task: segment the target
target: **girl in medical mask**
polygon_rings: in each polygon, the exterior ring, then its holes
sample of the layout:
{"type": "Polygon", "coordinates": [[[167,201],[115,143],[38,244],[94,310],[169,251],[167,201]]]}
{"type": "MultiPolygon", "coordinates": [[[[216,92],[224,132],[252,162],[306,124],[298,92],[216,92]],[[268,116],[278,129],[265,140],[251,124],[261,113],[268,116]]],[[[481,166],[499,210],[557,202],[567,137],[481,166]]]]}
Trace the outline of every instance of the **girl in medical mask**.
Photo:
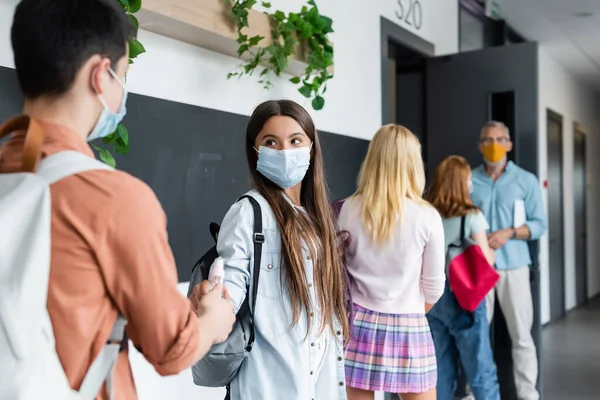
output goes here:
{"type": "MultiPolygon", "coordinates": [[[[291,101],[266,101],[257,107],[249,121],[246,136],[246,153],[254,188],[248,193],[261,205],[264,239],[254,320],[256,335],[254,346],[230,386],[231,400],[248,399],[276,400],[283,399],[345,399],[343,345],[348,325],[344,303],[343,272],[331,210],[327,198],[322,156],[319,138],[311,117],[301,106],[291,101]]],[[[253,274],[253,209],[249,200],[244,199],[231,207],[222,224],[217,249],[225,264],[225,283],[236,312],[250,292],[253,274]]]]}

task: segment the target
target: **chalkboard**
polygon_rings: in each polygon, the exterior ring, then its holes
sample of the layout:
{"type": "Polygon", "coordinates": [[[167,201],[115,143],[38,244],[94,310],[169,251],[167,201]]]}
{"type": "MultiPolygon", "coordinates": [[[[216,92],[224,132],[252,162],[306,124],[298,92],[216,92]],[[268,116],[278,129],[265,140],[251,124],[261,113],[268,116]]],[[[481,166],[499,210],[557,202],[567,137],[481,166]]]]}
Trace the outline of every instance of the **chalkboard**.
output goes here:
{"type": "MultiPolygon", "coordinates": [[[[124,122],[130,133],[131,149],[130,154],[116,157],[118,167],[145,181],[153,189],[167,214],[169,239],[176,259],[180,281],[187,281],[192,267],[197,259],[214,244],[208,230],[210,221],[220,223],[231,204],[251,187],[245,153],[245,129],[249,117],[135,94],[129,94],[127,106],[128,112],[124,122]]],[[[328,184],[333,198],[349,196],[355,189],[357,176],[368,147],[368,141],[320,131],[328,184]]],[[[0,67],[0,119],[4,120],[19,111],[21,102],[14,70],[0,67]]]]}

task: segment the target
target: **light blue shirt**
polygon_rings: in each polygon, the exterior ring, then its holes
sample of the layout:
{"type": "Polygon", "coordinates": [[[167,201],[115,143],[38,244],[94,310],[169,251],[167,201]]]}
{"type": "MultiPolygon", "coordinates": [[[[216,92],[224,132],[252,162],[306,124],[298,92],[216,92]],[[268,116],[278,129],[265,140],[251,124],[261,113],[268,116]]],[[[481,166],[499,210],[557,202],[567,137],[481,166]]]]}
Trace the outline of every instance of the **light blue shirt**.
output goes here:
{"type": "MultiPolygon", "coordinates": [[[[515,203],[521,199],[524,203],[526,224],[529,229],[531,236],[530,240],[538,240],[547,229],[547,221],[538,180],[535,175],[519,167],[512,162],[508,162],[504,173],[495,182],[487,175],[484,165],[480,166],[473,170],[472,175],[473,189],[472,200],[483,212],[490,226],[490,232],[513,227],[515,203]]],[[[503,247],[495,251],[496,268],[502,270],[519,268],[531,265],[531,258],[526,240],[510,239],[503,247]]]]}
{"type": "MultiPolygon", "coordinates": [[[[490,228],[482,212],[478,210],[469,213],[465,217],[465,236],[470,238],[475,234],[482,232],[485,232],[490,228]]],[[[462,238],[460,237],[461,223],[462,218],[458,216],[448,218],[444,218],[442,219],[444,231],[445,244],[446,252],[449,245],[453,243],[458,243],[462,238]]]]}
{"type": "MultiPolygon", "coordinates": [[[[231,384],[231,400],[247,399],[278,400],[283,398],[298,400],[326,399],[331,400],[346,400],[344,368],[343,337],[340,324],[336,323],[333,332],[327,327],[319,337],[320,319],[317,309],[313,318],[314,322],[307,337],[307,327],[306,312],[302,313],[297,325],[291,329],[292,311],[290,296],[285,281],[281,281],[281,238],[273,212],[267,201],[256,190],[247,193],[255,198],[262,208],[264,242],[262,250],[261,268],[254,320],[256,335],[254,346],[231,384]]],[[[248,292],[247,287],[252,282],[253,256],[253,207],[246,198],[232,206],[223,221],[218,238],[217,249],[225,264],[225,285],[237,312],[248,292]]],[[[307,250],[303,249],[307,279],[313,304],[317,304],[313,272],[313,263],[307,250]]]]}

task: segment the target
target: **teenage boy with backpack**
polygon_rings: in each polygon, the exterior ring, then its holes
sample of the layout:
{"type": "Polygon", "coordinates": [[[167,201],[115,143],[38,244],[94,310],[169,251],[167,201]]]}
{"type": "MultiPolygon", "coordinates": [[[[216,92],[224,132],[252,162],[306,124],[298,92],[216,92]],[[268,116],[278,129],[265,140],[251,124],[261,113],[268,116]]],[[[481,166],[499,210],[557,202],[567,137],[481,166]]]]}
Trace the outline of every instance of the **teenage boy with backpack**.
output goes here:
{"type": "MultiPolygon", "coordinates": [[[[78,390],[92,364],[106,344],[119,314],[127,320],[126,335],[161,375],[175,374],[192,365],[206,353],[213,344],[226,339],[235,320],[232,307],[221,287],[210,290],[209,284],[195,290],[190,301],[178,293],[175,263],[167,238],[166,216],[152,190],[141,181],[124,172],[99,167],[79,168],[85,171],[67,176],[51,185],[50,269],[47,287],[47,309],[55,339],[55,349],[71,389],[78,390]]],[[[16,129],[2,148],[0,159],[0,177],[21,172],[27,163],[32,173],[38,161],[63,152],[93,162],[93,153],[87,142],[111,134],[124,116],[127,93],[124,82],[128,64],[128,41],[135,32],[126,15],[116,0],[22,0],[16,8],[11,34],[17,77],[24,96],[23,114],[4,126],[4,130],[16,129]]],[[[109,393],[119,399],[137,399],[126,349],[124,345],[113,370],[115,380],[109,393]]],[[[0,268],[16,272],[20,267],[20,262],[0,268]]],[[[17,254],[13,260],[28,262],[27,255],[17,254]]],[[[110,394],[102,388],[98,398],[107,399],[110,394]]],[[[32,293],[19,293],[19,299],[26,299],[32,293]]],[[[34,381],[28,385],[42,385],[34,381]]],[[[26,398],[15,394],[12,398],[26,398]]]]}

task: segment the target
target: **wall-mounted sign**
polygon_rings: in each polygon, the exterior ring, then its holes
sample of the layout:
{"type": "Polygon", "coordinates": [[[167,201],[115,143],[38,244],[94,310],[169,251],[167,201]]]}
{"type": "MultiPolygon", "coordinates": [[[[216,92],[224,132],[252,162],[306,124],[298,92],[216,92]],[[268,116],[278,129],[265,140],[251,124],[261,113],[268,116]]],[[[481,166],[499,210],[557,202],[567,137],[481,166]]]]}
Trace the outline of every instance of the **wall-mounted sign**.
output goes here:
{"type": "Polygon", "coordinates": [[[423,11],[421,3],[419,0],[397,0],[397,6],[396,15],[399,20],[405,25],[411,26],[420,31],[423,23],[423,11]]]}

